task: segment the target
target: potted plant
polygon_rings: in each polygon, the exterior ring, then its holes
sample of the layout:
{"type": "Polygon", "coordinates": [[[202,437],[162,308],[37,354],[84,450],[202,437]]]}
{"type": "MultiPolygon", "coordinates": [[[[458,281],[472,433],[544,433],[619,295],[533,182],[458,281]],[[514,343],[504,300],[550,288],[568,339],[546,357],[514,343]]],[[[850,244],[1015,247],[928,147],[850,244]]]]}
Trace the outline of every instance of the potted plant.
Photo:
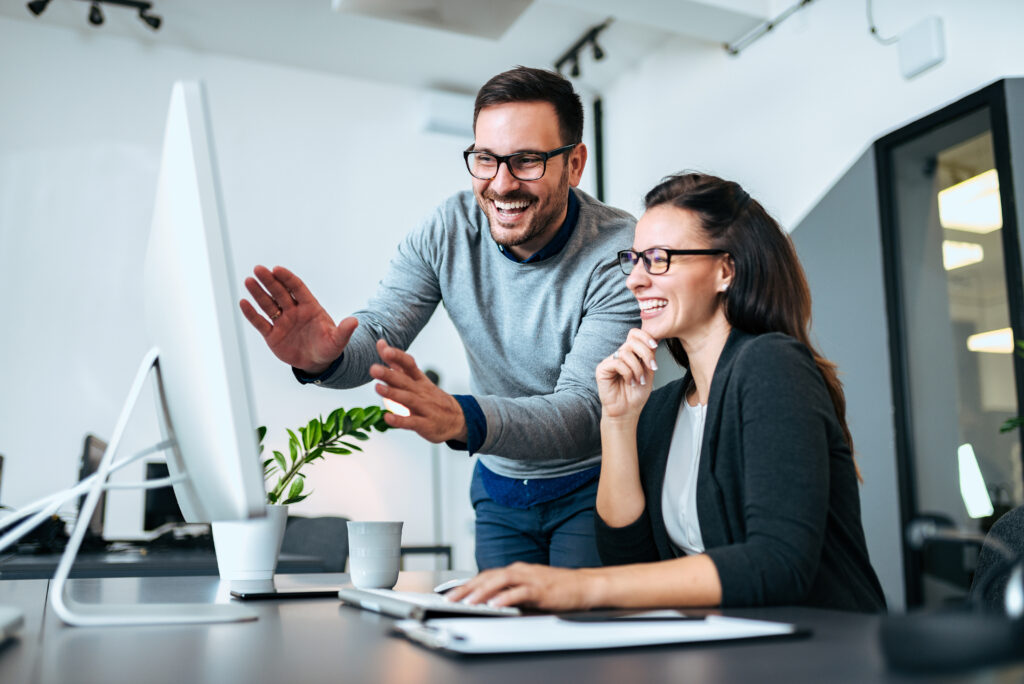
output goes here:
{"type": "MultiPolygon", "coordinates": [[[[266,582],[272,579],[286,526],[289,505],[304,500],[311,492],[306,488],[304,466],[325,458],[329,454],[347,455],[363,449],[355,442],[368,441],[373,431],[384,432],[389,428],[384,419],[385,411],[376,405],[363,408],[335,409],[325,419],[319,415],[295,431],[289,429],[288,454],[275,450],[270,458],[263,460],[264,479],[269,481],[277,477],[274,485],[267,491],[267,516],[261,519],[213,522],[212,529],[220,574],[223,579],[266,582]]],[[[268,430],[262,425],[257,431],[261,457],[264,452],[263,442],[268,430]]]]}

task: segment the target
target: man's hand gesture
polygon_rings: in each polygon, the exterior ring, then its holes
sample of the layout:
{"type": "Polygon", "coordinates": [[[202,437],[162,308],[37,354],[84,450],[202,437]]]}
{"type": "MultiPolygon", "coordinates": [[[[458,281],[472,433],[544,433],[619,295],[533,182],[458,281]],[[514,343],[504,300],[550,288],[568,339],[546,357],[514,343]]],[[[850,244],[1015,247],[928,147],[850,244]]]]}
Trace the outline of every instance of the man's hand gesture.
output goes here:
{"type": "Polygon", "coordinates": [[[300,279],[286,268],[278,266],[271,270],[258,264],[254,269],[255,278],[250,277],[245,280],[245,286],[255,302],[267,317],[262,316],[248,300],[240,300],[240,307],[245,317],[264,338],[272,352],[282,361],[311,375],[318,375],[328,368],[343,352],[359,321],[352,317],[344,318],[337,325],[300,279]]]}

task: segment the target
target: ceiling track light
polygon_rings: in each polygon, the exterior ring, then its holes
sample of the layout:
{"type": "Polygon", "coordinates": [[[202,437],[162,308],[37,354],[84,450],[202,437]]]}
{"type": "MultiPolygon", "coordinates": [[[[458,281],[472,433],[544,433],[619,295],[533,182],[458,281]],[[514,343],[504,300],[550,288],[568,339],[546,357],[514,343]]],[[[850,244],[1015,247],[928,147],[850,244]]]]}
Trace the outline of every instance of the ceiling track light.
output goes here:
{"type": "Polygon", "coordinates": [[[598,62],[607,55],[597,42],[598,36],[613,22],[610,16],[604,22],[589,29],[564,53],[555,61],[555,69],[564,75],[564,70],[568,65],[570,78],[578,78],[581,74],[580,62],[581,58],[581,53],[589,43],[591,48],[593,59],[598,62]]]}
{"type": "MultiPolygon", "coordinates": [[[[90,3],[88,22],[94,26],[101,26],[104,22],[104,16],[101,8],[101,4],[125,7],[137,10],[139,19],[152,30],[156,32],[162,25],[162,17],[149,13],[153,6],[152,2],[141,0],[81,0],[90,3]]],[[[51,0],[33,0],[25,5],[33,15],[40,16],[46,9],[51,0]]]]}

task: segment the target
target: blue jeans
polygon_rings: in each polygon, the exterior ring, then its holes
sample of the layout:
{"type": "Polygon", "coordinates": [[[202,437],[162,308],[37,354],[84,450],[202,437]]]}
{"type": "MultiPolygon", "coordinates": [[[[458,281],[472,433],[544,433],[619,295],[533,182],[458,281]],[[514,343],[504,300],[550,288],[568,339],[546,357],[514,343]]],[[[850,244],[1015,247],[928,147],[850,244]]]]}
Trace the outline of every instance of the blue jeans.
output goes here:
{"type": "Polygon", "coordinates": [[[470,494],[475,513],[476,560],[479,570],[504,566],[517,561],[564,567],[597,567],[601,565],[595,542],[594,522],[597,478],[558,499],[535,505],[525,510],[505,507],[489,497],[480,478],[479,469],[474,469],[470,494]]]}

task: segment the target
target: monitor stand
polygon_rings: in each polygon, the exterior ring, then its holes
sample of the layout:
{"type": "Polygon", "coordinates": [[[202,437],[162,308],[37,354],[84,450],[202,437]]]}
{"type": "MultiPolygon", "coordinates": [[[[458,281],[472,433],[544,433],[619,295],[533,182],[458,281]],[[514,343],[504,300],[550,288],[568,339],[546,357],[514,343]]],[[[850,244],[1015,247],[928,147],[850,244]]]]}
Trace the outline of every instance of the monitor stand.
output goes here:
{"type": "MultiPolygon", "coordinates": [[[[204,604],[200,603],[158,604],[154,603],[130,604],[82,603],[67,596],[66,581],[103,489],[114,487],[106,482],[113,471],[152,452],[152,448],[116,463],[114,457],[132,412],[151,371],[155,371],[156,382],[160,383],[158,351],[154,348],[146,354],[140,366],[107,448],[103,455],[56,571],[50,591],[51,608],[66,624],[78,626],[100,626],[229,622],[255,620],[258,616],[251,608],[235,604],[204,604]]],[[[142,482],[127,486],[137,488],[148,488],[171,485],[186,476],[142,482]]],[[[157,446],[161,451],[174,443],[164,442],[157,446]]]]}

